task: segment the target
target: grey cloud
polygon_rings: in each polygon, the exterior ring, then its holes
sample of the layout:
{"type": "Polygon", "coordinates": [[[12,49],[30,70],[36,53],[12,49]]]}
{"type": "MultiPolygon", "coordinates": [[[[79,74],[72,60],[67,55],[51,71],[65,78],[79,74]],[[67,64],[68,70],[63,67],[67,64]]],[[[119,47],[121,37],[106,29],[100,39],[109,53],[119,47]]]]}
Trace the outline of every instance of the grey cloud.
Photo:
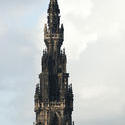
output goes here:
{"type": "MultiPolygon", "coordinates": [[[[87,12],[87,16],[85,13],[84,18],[80,16],[72,14],[72,16],[68,17],[65,14],[64,20],[72,25],[75,30],[71,32],[67,32],[71,29],[65,24],[65,41],[66,45],[73,45],[73,47],[68,46],[71,52],[70,56],[77,52],[78,49],[82,47],[82,52],[81,50],[76,61],[73,56],[73,58],[68,58],[68,69],[70,73],[70,80],[73,84],[74,91],[75,95],[75,105],[73,115],[75,121],[77,125],[84,125],[82,124],[91,125],[124,125],[125,123],[124,116],[125,118],[124,109],[125,105],[124,94],[125,96],[124,89],[125,85],[124,84],[125,80],[124,78],[125,70],[124,61],[125,63],[124,55],[125,57],[124,42],[125,39],[124,34],[125,30],[124,23],[124,16],[122,16],[123,8],[121,4],[125,2],[116,0],[112,1],[102,1],[96,0],[87,2],[86,0],[81,0],[84,4],[84,12],[87,12]],[[91,36],[91,34],[97,34],[97,39],[91,36]],[[75,34],[75,37],[72,37],[72,34],[75,34]],[[81,45],[82,39],[84,44],[81,45]],[[87,39],[87,47],[85,47],[86,43],[87,39]],[[76,49],[74,45],[78,45],[76,49]],[[67,40],[67,35],[69,37],[67,40]]],[[[35,114],[33,112],[33,98],[35,85],[38,81],[38,74],[41,69],[40,65],[41,51],[41,42],[38,37],[40,37],[41,27],[42,24],[39,23],[41,13],[45,13],[42,9],[46,11],[48,1],[31,1],[27,0],[19,1],[15,0],[11,1],[1,1],[1,7],[0,20],[1,18],[0,25],[1,26],[0,33],[0,95],[2,97],[0,101],[0,111],[1,113],[0,118],[1,124],[10,125],[31,125],[35,118],[35,114]]],[[[68,11],[66,6],[63,5],[68,5],[67,1],[63,1],[62,5],[64,7],[61,11],[68,11]]],[[[71,3],[73,10],[78,9],[76,5],[74,7],[71,3]]]]}
{"type": "MultiPolygon", "coordinates": [[[[33,112],[33,97],[35,85],[36,83],[35,78],[39,72],[36,72],[36,60],[35,60],[37,56],[40,52],[37,48],[36,44],[37,40],[34,34],[33,29],[37,35],[37,30],[36,28],[30,29],[24,27],[20,28],[17,24],[16,26],[12,23],[3,37],[0,38],[0,58],[1,56],[0,67],[1,71],[0,72],[0,94],[2,98],[1,98],[0,102],[1,106],[0,110],[2,115],[0,118],[1,123],[8,124],[16,125],[19,124],[30,124],[34,121],[33,112]]],[[[39,60],[37,60],[40,66],[40,57],[39,60]]],[[[36,24],[37,26],[37,20],[36,22],[35,26],[36,24]]]]}
{"type": "MultiPolygon", "coordinates": [[[[124,120],[124,111],[125,103],[124,94],[125,96],[124,90],[125,86],[124,83],[125,79],[124,76],[125,72],[124,61],[125,63],[124,55],[125,57],[124,47],[125,45],[123,41],[120,41],[120,44],[114,41],[113,43],[109,41],[105,42],[100,39],[96,44],[89,45],[85,52],[82,53],[79,60],[74,63],[75,62],[70,62],[70,69],[72,73],[72,80],[71,80],[74,84],[74,90],[76,94],[76,105],[75,103],[76,108],[76,112],[74,118],[77,122],[79,118],[80,120],[83,124],[85,124],[89,125],[93,124],[97,125],[102,124],[102,125],[113,124],[118,125],[120,122],[120,125],[124,125],[125,121],[124,120]],[[80,72],[77,75],[76,72],[80,72]],[[80,106],[79,108],[77,107],[80,106]]],[[[82,123],[78,123],[79,125],[82,123]]]]}
{"type": "Polygon", "coordinates": [[[1,5],[9,5],[7,6],[16,5],[22,5],[27,6],[32,4],[36,5],[34,4],[39,4],[45,0],[35,0],[37,1],[31,0],[10,0],[12,1],[7,0],[1,1],[3,0],[0,1],[1,5]]]}

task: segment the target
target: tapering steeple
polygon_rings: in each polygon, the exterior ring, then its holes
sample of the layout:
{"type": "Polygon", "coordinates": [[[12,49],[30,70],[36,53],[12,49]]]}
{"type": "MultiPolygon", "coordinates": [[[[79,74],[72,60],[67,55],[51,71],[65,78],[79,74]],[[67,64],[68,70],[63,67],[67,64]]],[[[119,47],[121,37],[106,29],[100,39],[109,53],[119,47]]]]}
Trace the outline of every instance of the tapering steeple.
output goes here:
{"type": "Polygon", "coordinates": [[[49,29],[51,33],[55,33],[59,31],[60,19],[60,14],[59,16],[60,12],[60,11],[57,0],[50,0],[48,11],[48,23],[49,29]]]}
{"type": "Polygon", "coordinates": [[[48,21],[46,25],[45,23],[44,34],[44,40],[47,47],[47,51],[52,55],[52,54],[57,53],[57,54],[60,53],[60,49],[64,39],[64,31],[63,24],[60,25],[60,11],[57,0],[50,0],[49,6],[48,9],[48,21]]]}
{"type": "Polygon", "coordinates": [[[50,0],[48,11],[48,13],[54,12],[52,13],[58,13],[59,15],[60,11],[59,6],[57,0],[50,0]]]}
{"type": "Polygon", "coordinates": [[[42,61],[41,66],[42,64],[42,71],[39,75],[40,83],[36,85],[35,100],[34,98],[35,104],[36,120],[36,121],[35,125],[72,125],[72,121],[73,101],[73,97],[72,86],[68,84],[69,73],[67,73],[66,66],[67,60],[66,56],[65,49],[62,51],[61,47],[63,43],[64,37],[64,28],[62,23],[60,26],[60,10],[58,5],[57,0],[50,0],[48,11],[48,21],[46,25],[45,23],[44,34],[44,41],[46,45],[46,49],[43,52],[42,61]]]}

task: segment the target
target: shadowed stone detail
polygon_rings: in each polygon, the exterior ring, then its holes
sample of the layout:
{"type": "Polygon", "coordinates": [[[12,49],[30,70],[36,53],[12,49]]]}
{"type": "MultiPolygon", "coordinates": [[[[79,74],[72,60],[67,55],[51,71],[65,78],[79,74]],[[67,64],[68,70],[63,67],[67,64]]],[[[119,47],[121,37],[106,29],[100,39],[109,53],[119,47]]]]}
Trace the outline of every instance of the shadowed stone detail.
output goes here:
{"type": "Polygon", "coordinates": [[[35,106],[34,110],[36,114],[36,121],[35,125],[72,125],[72,120],[73,102],[73,98],[72,85],[69,85],[68,82],[69,75],[66,70],[66,66],[67,60],[65,52],[65,50],[62,51],[61,48],[64,38],[64,30],[63,25],[64,24],[60,25],[60,10],[58,5],[57,0],[50,0],[48,11],[48,24],[45,24],[44,33],[44,41],[46,45],[46,49],[43,52],[42,61],[41,62],[42,67],[42,71],[39,75],[40,83],[36,85],[36,89],[34,98],[35,102],[35,106]]]}

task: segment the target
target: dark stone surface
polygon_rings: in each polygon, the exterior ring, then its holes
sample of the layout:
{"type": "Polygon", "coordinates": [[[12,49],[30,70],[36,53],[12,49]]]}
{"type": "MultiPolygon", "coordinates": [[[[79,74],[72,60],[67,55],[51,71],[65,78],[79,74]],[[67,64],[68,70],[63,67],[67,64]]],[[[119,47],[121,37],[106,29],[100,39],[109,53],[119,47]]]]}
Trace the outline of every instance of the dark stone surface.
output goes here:
{"type": "Polygon", "coordinates": [[[66,71],[66,64],[67,60],[66,57],[65,50],[62,51],[61,48],[63,41],[63,39],[64,29],[62,24],[60,28],[60,15],[59,17],[60,11],[58,5],[57,0],[50,0],[50,2],[48,12],[48,25],[45,25],[44,34],[44,39],[47,49],[43,51],[42,62],[42,71],[39,76],[40,82],[41,83],[37,84],[34,98],[35,98],[35,109],[34,109],[36,113],[36,125],[72,125],[72,120],[73,102],[73,98],[72,85],[68,85],[68,79],[69,75],[66,71]]]}

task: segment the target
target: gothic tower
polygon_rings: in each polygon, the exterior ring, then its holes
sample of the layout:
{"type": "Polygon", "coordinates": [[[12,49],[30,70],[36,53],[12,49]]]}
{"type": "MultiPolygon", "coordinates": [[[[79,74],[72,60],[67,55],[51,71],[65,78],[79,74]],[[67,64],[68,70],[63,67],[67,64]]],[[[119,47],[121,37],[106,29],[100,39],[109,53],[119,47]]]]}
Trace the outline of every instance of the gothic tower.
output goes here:
{"type": "Polygon", "coordinates": [[[60,10],[58,5],[57,0],[50,0],[48,11],[48,24],[45,24],[44,33],[44,41],[46,45],[46,50],[43,51],[42,62],[42,71],[39,76],[40,82],[40,83],[36,85],[36,89],[34,98],[35,100],[35,106],[34,110],[36,114],[36,121],[35,125],[73,125],[72,120],[73,102],[73,98],[72,85],[68,85],[68,79],[69,75],[66,70],[66,65],[67,61],[66,57],[65,50],[62,51],[61,48],[64,38],[64,32],[63,23],[60,27],[60,10]]]}

